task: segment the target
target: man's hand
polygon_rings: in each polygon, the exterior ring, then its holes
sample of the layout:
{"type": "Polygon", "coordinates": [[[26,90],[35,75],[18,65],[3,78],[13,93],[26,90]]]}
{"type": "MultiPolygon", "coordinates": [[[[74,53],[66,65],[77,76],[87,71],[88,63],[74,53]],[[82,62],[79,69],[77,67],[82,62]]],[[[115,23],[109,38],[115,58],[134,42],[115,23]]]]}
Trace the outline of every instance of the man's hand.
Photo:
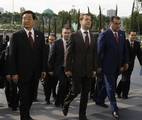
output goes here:
{"type": "Polygon", "coordinates": [[[97,72],[99,75],[102,71],[102,68],[100,67],[101,68],[97,68],[97,72]]]}
{"type": "Polygon", "coordinates": [[[66,71],[65,74],[67,77],[71,77],[72,76],[72,72],[70,71],[66,71]]]}
{"type": "Polygon", "coordinates": [[[96,76],[96,71],[93,71],[92,76],[92,78],[95,78],[96,76]]]}
{"type": "Polygon", "coordinates": [[[44,79],[46,76],[46,72],[42,72],[41,75],[41,79],[44,79]]]}
{"type": "Polygon", "coordinates": [[[124,72],[124,67],[121,67],[120,69],[120,73],[124,72]]]}
{"type": "Polygon", "coordinates": [[[15,82],[13,83],[17,83],[19,79],[19,75],[17,73],[16,75],[12,75],[12,80],[15,82]]]}
{"type": "Polygon", "coordinates": [[[129,66],[128,64],[124,64],[123,68],[124,66],[124,71],[128,70],[129,66]]]}
{"type": "Polygon", "coordinates": [[[53,72],[48,72],[49,75],[53,75],[53,72]]]}
{"type": "Polygon", "coordinates": [[[12,80],[18,81],[19,77],[19,75],[17,74],[13,75],[12,76],[12,80]]]}
{"type": "Polygon", "coordinates": [[[120,71],[121,73],[126,71],[128,69],[129,65],[128,64],[124,64],[120,69],[120,71]]]}
{"type": "Polygon", "coordinates": [[[13,79],[12,78],[11,75],[6,75],[6,79],[9,81],[13,79]]]}

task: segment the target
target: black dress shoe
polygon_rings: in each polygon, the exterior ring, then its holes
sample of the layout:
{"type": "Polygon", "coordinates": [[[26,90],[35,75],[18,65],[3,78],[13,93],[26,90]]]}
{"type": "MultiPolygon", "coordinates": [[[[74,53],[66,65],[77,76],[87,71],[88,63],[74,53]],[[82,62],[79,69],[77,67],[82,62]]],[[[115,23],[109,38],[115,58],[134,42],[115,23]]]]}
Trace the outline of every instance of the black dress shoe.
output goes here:
{"type": "Polygon", "coordinates": [[[30,115],[28,120],[34,120],[30,115]]]}
{"type": "Polygon", "coordinates": [[[119,116],[118,112],[113,112],[112,115],[114,120],[119,120],[119,116]]]}
{"type": "Polygon", "coordinates": [[[109,108],[107,107],[109,106],[104,103],[96,103],[96,105],[106,108],[109,108]]]}
{"type": "Polygon", "coordinates": [[[87,115],[80,115],[79,118],[79,120],[88,120],[86,116],[87,115]]]}
{"type": "Polygon", "coordinates": [[[12,111],[17,111],[17,107],[12,107],[12,111]]]}
{"type": "Polygon", "coordinates": [[[118,99],[119,98],[122,98],[121,95],[117,94],[118,99]]]}
{"type": "Polygon", "coordinates": [[[33,102],[39,102],[39,100],[38,99],[34,99],[33,102]]]}
{"type": "Polygon", "coordinates": [[[67,117],[69,106],[70,105],[65,105],[64,103],[62,111],[65,117],[66,115],[67,117]]]}
{"type": "Polygon", "coordinates": [[[55,103],[55,107],[61,107],[61,104],[57,103],[55,103]]]}
{"type": "Polygon", "coordinates": [[[122,96],[122,99],[128,99],[128,96],[122,96]]]}
{"type": "Polygon", "coordinates": [[[50,103],[49,99],[47,102],[46,100],[46,104],[49,105],[50,103]]]}

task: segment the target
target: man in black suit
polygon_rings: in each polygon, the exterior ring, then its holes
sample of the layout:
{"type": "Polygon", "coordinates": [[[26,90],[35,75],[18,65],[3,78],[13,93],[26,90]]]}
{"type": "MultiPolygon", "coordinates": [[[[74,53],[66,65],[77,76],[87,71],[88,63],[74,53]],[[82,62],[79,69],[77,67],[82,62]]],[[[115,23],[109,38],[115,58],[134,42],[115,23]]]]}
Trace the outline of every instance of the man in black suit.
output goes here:
{"type": "Polygon", "coordinates": [[[90,89],[91,77],[95,75],[95,42],[93,34],[88,30],[91,28],[91,15],[89,14],[82,14],[80,16],[80,20],[81,28],[80,30],[72,34],[71,37],[70,45],[68,49],[68,52],[66,62],[65,72],[67,76],[72,76],[72,88],[67,96],[64,101],[63,110],[63,114],[66,116],[68,112],[69,106],[70,104],[76,96],[80,93],[81,93],[80,101],[79,116],[79,120],[87,120],[86,113],[87,106],[88,100],[88,93],[90,89]]]}
{"type": "Polygon", "coordinates": [[[32,120],[31,116],[30,115],[30,110],[34,96],[35,88],[37,85],[37,81],[40,77],[44,78],[46,74],[45,70],[46,68],[46,58],[47,56],[45,54],[45,43],[44,34],[39,31],[33,29],[35,16],[35,15],[36,14],[29,10],[22,13],[22,21],[23,29],[20,30],[14,33],[10,42],[10,52],[9,56],[10,68],[10,75],[12,75],[12,79],[15,81],[18,81],[19,92],[20,100],[20,119],[23,120],[32,120]]]}
{"type": "Polygon", "coordinates": [[[58,80],[59,82],[57,93],[56,99],[55,102],[55,106],[58,107],[62,106],[65,98],[68,92],[67,93],[68,89],[68,80],[65,74],[64,69],[66,62],[66,58],[67,50],[67,46],[70,39],[71,31],[70,27],[67,25],[65,25],[62,29],[62,38],[56,41],[55,42],[54,46],[53,47],[53,51],[50,62],[51,66],[53,66],[54,70],[54,74],[58,80]]]}
{"type": "Polygon", "coordinates": [[[51,92],[55,101],[56,95],[56,91],[57,79],[56,79],[54,74],[53,73],[53,69],[51,65],[50,66],[49,62],[51,58],[53,49],[54,43],[56,39],[55,35],[53,33],[51,34],[50,34],[47,41],[46,42],[46,50],[48,58],[47,65],[46,77],[45,78],[43,81],[43,85],[44,89],[45,98],[47,105],[50,104],[50,100],[51,92]]]}
{"type": "Polygon", "coordinates": [[[3,35],[0,35],[0,88],[4,88],[5,84],[4,85],[5,81],[5,71],[6,73],[5,69],[6,57],[6,51],[8,50],[6,50],[9,39],[9,36],[5,34],[7,33],[5,32],[3,32],[3,35]]]}
{"type": "Polygon", "coordinates": [[[142,68],[142,52],[140,46],[140,42],[136,40],[136,32],[132,31],[129,34],[129,39],[126,41],[128,49],[129,57],[129,66],[128,70],[122,73],[122,77],[117,87],[117,91],[116,91],[119,98],[128,99],[128,95],[130,87],[130,82],[131,76],[134,66],[136,55],[138,59],[141,66],[142,68]]]}

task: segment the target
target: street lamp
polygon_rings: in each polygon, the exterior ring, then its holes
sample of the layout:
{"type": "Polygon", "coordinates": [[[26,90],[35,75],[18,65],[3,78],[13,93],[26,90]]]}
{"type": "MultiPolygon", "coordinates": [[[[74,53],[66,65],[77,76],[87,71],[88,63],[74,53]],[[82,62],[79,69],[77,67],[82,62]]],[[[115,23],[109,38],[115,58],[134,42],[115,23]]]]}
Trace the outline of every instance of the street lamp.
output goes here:
{"type": "Polygon", "coordinates": [[[12,0],[12,19],[11,23],[14,24],[14,0],[12,0]]]}

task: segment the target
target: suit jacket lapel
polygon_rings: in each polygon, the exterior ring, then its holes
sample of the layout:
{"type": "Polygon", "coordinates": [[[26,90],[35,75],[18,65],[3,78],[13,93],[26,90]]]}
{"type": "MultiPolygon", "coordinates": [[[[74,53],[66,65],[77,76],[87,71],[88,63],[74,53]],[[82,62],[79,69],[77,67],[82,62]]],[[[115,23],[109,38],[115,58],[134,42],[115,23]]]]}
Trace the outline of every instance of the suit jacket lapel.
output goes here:
{"type": "Polygon", "coordinates": [[[61,38],[60,42],[61,40],[60,44],[61,42],[61,48],[63,53],[63,55],[65,50],[63,40],[61,38]]]}
{"type": "Polygon", "coordinates": [[[37,31],[35,29],[34,32],[34,44],[35,46],[38,45],[39,41],[38,43],[39,37],[38,39],[39,36],[37,31]]]}
{"type": "Polygon", "coordinates": [[[29,44],[30,46],[30,42],[28,41],[28,37],[26,32],[23,28],[21,31],[21,36],[22,34],[21,38],[25,41],[23,41],[25,44],[29,44]]]}
{"type": "Polygon", "coordinates": [[[83,45],[84,48],[85,46],[85,44],[83,36],[80,30],[78,32],[79,36],[78,41],[80,41],[81,44],[79,45],[83,45]]]}
{"type": "MultiPolygon", "coordinates": [[[[112,37],[112,41],[115,45],[116,46],[117,46],[121,43],[117,43],[114,35],[111,29],[109,29],[110,35],[110,41],[112,37]]],[[[120,36],[118,31],[118,37],[120,36]]],[[[119,38],[119,39],[120,39],[121,38],[119,38]]]]}
{"type": "Polygon", "coordinates": [[[90,33],[90,46],[95,45],[93,43],[95,42],[94,37],[92,33],[90,33]]]}

